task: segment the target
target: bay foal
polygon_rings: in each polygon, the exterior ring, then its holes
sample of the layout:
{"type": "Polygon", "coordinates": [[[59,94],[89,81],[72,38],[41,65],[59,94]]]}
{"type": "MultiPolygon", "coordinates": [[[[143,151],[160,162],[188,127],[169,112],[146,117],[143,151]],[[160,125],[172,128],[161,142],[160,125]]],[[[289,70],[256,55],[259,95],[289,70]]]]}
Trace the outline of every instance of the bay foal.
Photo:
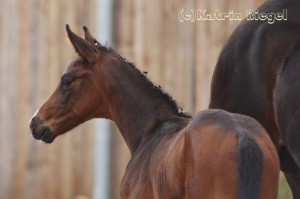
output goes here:
{"type": "Polygon", "coordinates": [[[92,118],[106,118],[114,121],[117,125],[131,152],[131,158],[121,184],[121,197],[136,199],[175,199],[180,198],[193,199],[197,198],[206,199],[275,199],[278,185],[279,164],[276,152],[270,138],[260,124],[250,117],[226,112],[219,110],[210,110],[199,112],[193,118],[178,111],[177,105],[168,94],[164,93],[159,87],[155,86],[137,69],[114,51],[106,48],[93,38],[85,26],[85,39],[81,38],[72,32],[67,25],[67,32],[70,40],[79,55],[69,66],[63,75],[57,88],[52,95],[36,113],[31,120],[29,125],[34,138],[50,143],[59,135],[92,118]]]}

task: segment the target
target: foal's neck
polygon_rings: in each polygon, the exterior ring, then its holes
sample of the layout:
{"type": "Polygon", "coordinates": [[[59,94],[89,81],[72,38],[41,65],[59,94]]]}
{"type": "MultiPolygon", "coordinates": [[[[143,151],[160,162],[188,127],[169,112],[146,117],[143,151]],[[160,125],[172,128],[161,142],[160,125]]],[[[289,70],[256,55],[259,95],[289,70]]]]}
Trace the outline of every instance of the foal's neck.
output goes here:
{"type": "Polygon", "coordinates": [[[116,64],[111,64],[111,68],[106,71],[105,80],[107,82],[109,93],[106,94],[109,99],[108,102],[109,113],[108,118],[115,122],[122,134],[132,154],[133,154],[145,139],[151,137],[161,125],[165,122],[181,115],[178,112],[176,103],[166,94],[161,91],[159,86],[155,86],[146,78],[144,74],[139,71],[131,64],[123,60],[115,60],[116,64]]]}

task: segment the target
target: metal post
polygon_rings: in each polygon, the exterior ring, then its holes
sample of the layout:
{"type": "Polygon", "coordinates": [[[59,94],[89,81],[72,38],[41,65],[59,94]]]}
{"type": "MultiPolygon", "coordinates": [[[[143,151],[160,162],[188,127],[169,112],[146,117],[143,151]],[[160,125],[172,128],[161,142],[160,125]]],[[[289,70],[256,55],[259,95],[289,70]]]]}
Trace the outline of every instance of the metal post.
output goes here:
{"type": "MultiPolygon", "coordinates": [[[[97,119],[95,122],[95,140],[94,144],[95,148],[94,155],[94,178],[93,199],[110,199],[110,192],[109,194],[110,186],[110,175],[110,155],[111,133],[111,125],[109,121],[101,119],[97,119]]],[[[112,34],[113,12],[113,0],[96,0],[96,37],[101,44],[108,45],[112,45],[112,34]]]]}

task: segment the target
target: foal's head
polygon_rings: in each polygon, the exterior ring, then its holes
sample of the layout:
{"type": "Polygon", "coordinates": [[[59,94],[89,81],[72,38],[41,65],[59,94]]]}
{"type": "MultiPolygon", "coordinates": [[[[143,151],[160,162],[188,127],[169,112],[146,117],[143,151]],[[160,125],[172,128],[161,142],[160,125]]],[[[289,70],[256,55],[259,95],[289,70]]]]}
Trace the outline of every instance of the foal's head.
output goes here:
{"type": "Polygon", "coordinates": [[[82,123],[90,119],[97,117],[106,117],[107,112],[100,107],[105,107],[105,99],[103,99],[102,91],[97,88],[100,76],[99,76],[97,68],[105,67],[110,59],[111,53],[96,40],[91,35],[86,27],[84,27],[85,39],[83,39],[73,33],[67,24],[66,28],[69,38],[79,56],[68,67],[62,76],[59,85],[50,97],[40,108],[31,119],[29,126],[32,132],[34,138],[41,140],[47,143],[51,143],[59,135],[64,133],[82,123]]]}

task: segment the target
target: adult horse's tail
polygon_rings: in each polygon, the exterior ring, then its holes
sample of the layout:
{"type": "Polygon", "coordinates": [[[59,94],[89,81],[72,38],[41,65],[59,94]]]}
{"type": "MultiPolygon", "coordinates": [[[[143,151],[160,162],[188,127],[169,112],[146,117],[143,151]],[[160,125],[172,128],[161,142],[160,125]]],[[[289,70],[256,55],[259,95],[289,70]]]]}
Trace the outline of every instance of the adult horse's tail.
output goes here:
{"type": "Polygon", "coordinates": [[[240,160],[239,163],[239,199],[259,199],[260,193],[260,189],[262,173],[263,167],[264,155],[262,151],[258,145],[250,134],[246,132],[241,132],[239,135],[239,143],[238,147],[240,160]]]}

